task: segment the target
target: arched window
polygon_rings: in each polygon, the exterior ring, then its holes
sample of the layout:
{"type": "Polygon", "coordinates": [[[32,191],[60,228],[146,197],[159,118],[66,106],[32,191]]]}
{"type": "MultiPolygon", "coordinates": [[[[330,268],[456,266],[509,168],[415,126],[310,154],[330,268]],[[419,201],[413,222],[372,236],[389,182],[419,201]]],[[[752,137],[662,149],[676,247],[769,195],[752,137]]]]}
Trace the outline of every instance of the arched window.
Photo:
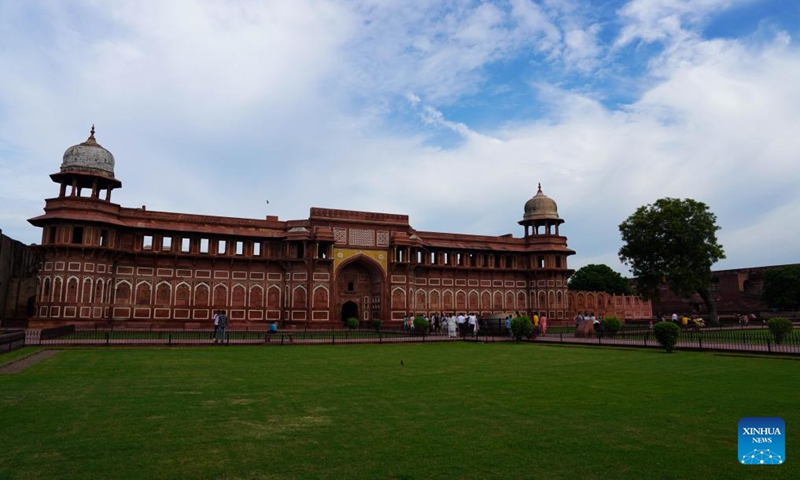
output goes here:
{"type": "Polygon", "coordinates": [[[502,310],[504,309],[503,302],[503,297],[502,293],[498,291],[499,292],[494,292],[493,298],[494,304],[494,309],[497,310],[502,310]]]}
{"type": "Polygon", "coordinates": [[[202,306],[204,307],[209,306],[209,288],[207,284],[201,283],[195,287],[195,306],[202,306]]]}
{"type": "Polygon", "coordinates": [[[244,286],[238,284],[233,287],[232,294],[232,298],[231,305],[234,307],[245,307],[245,290],[244,286]]]}
{"type": "Polygon", "coordinates": [[[72,277],[68,279],[67,285],[67,289],[66,302],[72,303],[77,302],[78,290],[78,281],[76,277],[72,277]]]}
{"type": "Polygon", "coordinates": [[[313,309],[324,309],[328,308],[328,291],[323,287],[318,287],[314,289],[313,302],[313,309]]]}
{"type": "Polygon", "coordinates": [[[256,285],[251,288],[250,293],[249,308],[259,308],[263,307],[263,289],[260,285],[256,285]]]}
{"type": "Polygon", "coordinates": [[[90,278],[86,278],[83,283],[82,293],[81,298],[81,303],[85,305],[91,304],[92,294],[92,282],[90,278]]]}
{"type": "Polygon", "coordinates": [[[171,285],[166,282],[162,282],[157,285],[156,294],[156,305],[161,306],[170,306],[171,290],[171,285]]]}
{"type": "Polygon", "coordinates": [[[122,305],[126,305],[130,304],[131,288],[130,284],[124,281],[117,284],[116,288],[115,297],[115,303],[122,305]]]}
{"type": "Polygon", "coordinates": [[[150,284],[146,282],[142,282],[137,285],[136,298],[136,305],[151,305],[151,296],[152,290],[150,284]]]}
{"type": "Polygon", "coordinates": [[[439,311],[441,307],[440,306],[440,296],[438,292],[436,291],[431,291],[429,295],[429,308],[433,311],[439,311]]]}
{"type": "Polygon", "coordinates": [[[419,313],[424,312],[427,308],[426,293],[422,290],[417,290],[416,297],[416,301],[415,308],[419,313]]]}
{"type": "Polygon", "coordinates": [[[175,303],[176,306],[180,306],[182,307],[189,306],[191,293],[191,290],[188,284],[184,283],[180,283],[176,288],[175,303]]]}
{"type": "Polygon", "coordinates": [[[397,288],[392,291],[392,309],[399,310],[406,310],[406,303],[405,292],[402,288],[397,288]]]}
{"type": "Polygon", "coordinates": [[[452,313],[454,308],[453,301],[453,292],[448,290],[443,293],[443,309],[448,313],[452,313]]]}
{"type": "Polygon", "coordinates": [[[267,307],[271,309],[276,309],[280,308],[280,288],[276,286],[272,286],[268,288],[267,301],[267,307]]]}
{"type": "Polygon", "coordinates": [[[95,285],[94,304],[100,304],[104,303],[103,300],[104,286],[104,282],[102,279],[98,279],[95,285]]]}
{"type": "Polygon", "coordinates": [[[46,277],[43,285],[41,301],[44,302],[48,302],[50,301],[51,289],[51,279],[48,277],[46,277]]]}
{"type": "Polygon", "coordinates": [[[219,284],[214,287],[213,296],[213,307],[222,307],[227,306],[227,286],[219,284]]]}
{"type": "Polygon", "coordinates": [[[481,304],[480,308],[483,310],[490,310],[494,307],[492,307],[491,296],[490,292],[486,291],[485,291],[481,293],[481,304]]]}
{"type": "Polygon", "coordinates": [[[293,309],[305,309],[307,304],[306,299],[306,291],[304,287],[296,287],[293,292],[293,309]]]}

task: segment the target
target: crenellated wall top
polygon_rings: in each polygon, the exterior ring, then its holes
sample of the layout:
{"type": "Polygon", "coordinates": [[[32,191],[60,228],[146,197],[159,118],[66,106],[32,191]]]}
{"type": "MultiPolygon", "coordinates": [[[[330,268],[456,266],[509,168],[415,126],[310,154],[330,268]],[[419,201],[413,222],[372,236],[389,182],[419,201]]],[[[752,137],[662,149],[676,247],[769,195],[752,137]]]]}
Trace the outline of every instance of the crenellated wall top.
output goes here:
{"type": "Polygon", "coordinates": [[[310,219],[331,219],[364,222],[375,222],[396,224],[402,226],[408,226],[408,216],[399,214],[391,214],[375,212],[367,212],[332,209],[313,207],[310,210],[310,219]]]}

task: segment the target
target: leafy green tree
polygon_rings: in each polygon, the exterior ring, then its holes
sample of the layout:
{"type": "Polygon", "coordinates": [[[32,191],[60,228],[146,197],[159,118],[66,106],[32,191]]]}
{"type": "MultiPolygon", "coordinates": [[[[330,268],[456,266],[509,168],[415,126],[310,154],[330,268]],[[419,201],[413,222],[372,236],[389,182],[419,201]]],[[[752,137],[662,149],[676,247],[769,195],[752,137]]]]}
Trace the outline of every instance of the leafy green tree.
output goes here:
{"type": "Polygon", "coordinates": [[[711,266],[719,260],[725,258],[724,252],[716,237],[716,231],[720,229],[716,224],[716,217],[704,203],[689,199],[661,198],[653,204],[640,207],[619,226],[624,245],[619,252],[620,260],[629,265],[636,280],[637,292],[647,298],[658,299],[661,285],[666,282],[670,289],[677,294],[687,297],[694,293],[698,293],[707,307],[711,324],[718,325],[716,307],[710,293],[711,266]]]}
{"type": "Polygon", "coordinates": [[[764,271],[764,283],[762,297],[767,304],[772,308],[784,310],[800,310],[800,265],[793,265],[764,271]]]}
{"type": "Polygon", "coordinates": [[[631,295],[631,290],[628,281],[621,275],[606,265],[602,264],[589,264],[577,270],[573,276],[569,278],[568,289],[573,290],[602,291],[610,294],[623,295],[631,295]]]}

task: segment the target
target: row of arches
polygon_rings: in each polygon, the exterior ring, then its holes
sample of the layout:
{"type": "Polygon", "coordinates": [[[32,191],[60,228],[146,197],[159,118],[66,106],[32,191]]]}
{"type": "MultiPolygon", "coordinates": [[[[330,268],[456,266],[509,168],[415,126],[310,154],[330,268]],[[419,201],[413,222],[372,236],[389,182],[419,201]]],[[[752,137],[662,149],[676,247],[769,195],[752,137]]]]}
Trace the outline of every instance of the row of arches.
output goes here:
{"type": "Polygon", "coordinates": [[[527,291],[515,291],[466,290],[417,290],[409,289],[408,296],[404,287],[393,287],[391,294],[391,309],[396,310],[430,310],[434,311],[499,310],[527,310],[529,305],[532,309],[565,308],[565,295],[563,290],[557,290],[530,292],[530,302],[527,291]]]}
{"type": "Polygon", "coordinates": [[[568,294],[568,305],[571,310],[599,309],[604,310],[606,309],[611,310],[617,307],[629,307],[641,304],[642,300],[639,296],[615,295],[604,292],[587,292],[579,291],[575,292],[571,291],[568,294]]]}
{"type": "MultiPolygon", "coordinates": [[[[119,306],[134,305],[145,306],[206,307],[210,306],[221,307],[278,308],[284,306],[299,309],[307,308],[309,294],[305,285],[286,286],[283,291],[279,285],[262,286],[257,284],[248,286],[238,283],[231,286],[222,283],[211,286],[203,281],[193,285],[183,281],[175,285],[167,281],[158,282],[155,286],[149,281],[144,280],[134,283],[123,279],[117,280],[113,288],[107,288],[110,284],[110,279],[86,277],[81,281],[75,276],[71,276],[64,280],[61,276],[47,277],[43,279],[39,300],[43,303],[68,303],[95,304],[112,303],[119,306]]],[[[318,285],[312,289],[311,301],[313,309],[328,309],[330,305],[330,289],[324,285],[318,285]]]]}
{"type": "Polygon", "coordinates": [[[39,293],[40,302],[47,303],[55,302],[80,303],[88,304],[92,303],[99,304],[110,302],[111,294],[111,290],[106,288],[111,280],[108,278],[84,278],[82,282],[75,276],[70,276],[65,280],[60,276],[51,277],[47,276],[42,281],[42,287],[39,293]]]}

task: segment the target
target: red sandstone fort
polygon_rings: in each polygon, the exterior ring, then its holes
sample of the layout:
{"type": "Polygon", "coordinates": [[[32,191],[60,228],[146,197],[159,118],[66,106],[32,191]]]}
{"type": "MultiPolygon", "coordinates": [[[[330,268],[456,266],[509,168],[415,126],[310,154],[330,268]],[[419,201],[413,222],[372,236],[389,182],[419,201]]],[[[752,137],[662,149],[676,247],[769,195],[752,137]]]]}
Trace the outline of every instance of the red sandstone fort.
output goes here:
{"type": "Polygon", "coordinates": [[[43,214],[29,220],[42,230],[42,244],[35,247],[39,256],[38,285],[30,326],[70,324],[87,325],[112,322],[119,325],[207,326],[214,310],[225,309],[234,325],[259,324],[278,320],[291,324],[337,325],[344,319],[399,321],[408,314],[474,312],[485,316],[513,312],[546,314],[553,320],[568,320],[575,310],[615,313],[623,318],[650,318],[651,304],[636,297],[619,297],[593,292],[568,292],[568,257],[574,253],[558,230],[563,221],[558,215],[556,203],[540,189],[524,206],[521,237],[470,235],[414,230],[406,215],[312,208],[308,219],[282,220],[272,215],[260,220],[151,211],[124,207],[112,202],[112,191],[123,184],[114,176],[115,156],[96,142],[94,128],[86,141],[65,150],[60,170],[50,176],[59,186],[57,197],[47,199],[43,214]]]}

